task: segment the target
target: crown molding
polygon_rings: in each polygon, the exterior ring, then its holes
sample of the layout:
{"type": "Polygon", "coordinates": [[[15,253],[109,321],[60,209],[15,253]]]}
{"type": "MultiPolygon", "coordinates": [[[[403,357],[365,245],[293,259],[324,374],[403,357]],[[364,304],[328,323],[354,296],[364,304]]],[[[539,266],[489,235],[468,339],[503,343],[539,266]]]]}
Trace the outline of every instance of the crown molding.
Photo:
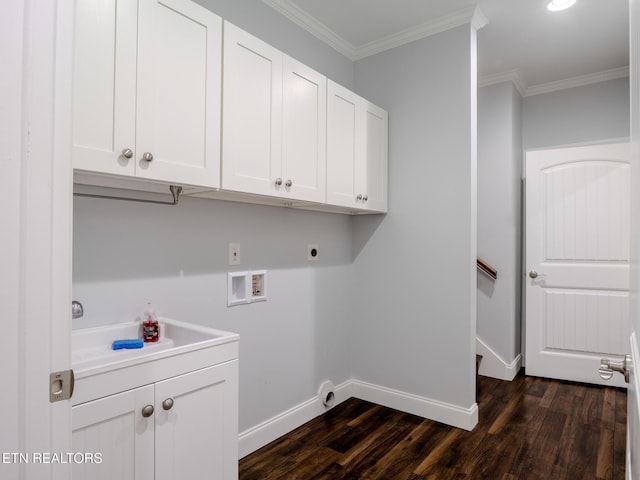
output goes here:
{"type": "Polygon", "coordinates": [[[605,81],[628,77],[629,75],[629,66],[579,76],[557,81],[529,86],[518,69],[501,72],[494,74],[481,76],[478,80],[478,88],[480,88],[504,82],[512,82],[522,97],[528,97],[576,87],[588,85],[605,81]]]}
{"type": "Polygon", "coordinates": [[[481,28],[487,24],[487,20],[478,7],[471,6],[461,10],[438,18],[433,21],[424,23],[384,37],[357,47],[354,52],[355,59],[358,60],[433,35],[466,24],[471,23],[476,29],[481,28]]]}
{"type": "Polygon", "coordinates": [[[478,80],[478,88],[480,88],[496,84],[507,82],[512,82],[519,93],[522,97],[526,96],[528,86],[521,73],[518,69],[511,70],[490,75],[481,76],[478,80]]]}
{"type": "Polygon", "coordinates": [[[274,9],[293,22],[325,43],[352,61],[355,61],[355,47],[332,30],[322,23],[318,21],[304,10],[300,8],[290,0],[263,0],[263,2],[274,9]]]}
{"type": "Polygon", "coordinates": [[[268,5],[302,28],[330,46],[346,57],[353,61],[361,59],[462,25],[470,23],[477,31],[488,23],[486,18],[477,6],[471,6],[456,12],[441,17],[433,21],[424,23],[359,46],[354,46],[325,25],[317,20],[290,0],[262,0],[268,5]]]}
{"type": "Polygon", "coordinates": [[[537,95],[575,87],[583,86],[615,79],[624,78],[629,76],[629,66],[618,68],[574,77],[562,80],[530,86],[526,89],[525,97],[537,95]]]}

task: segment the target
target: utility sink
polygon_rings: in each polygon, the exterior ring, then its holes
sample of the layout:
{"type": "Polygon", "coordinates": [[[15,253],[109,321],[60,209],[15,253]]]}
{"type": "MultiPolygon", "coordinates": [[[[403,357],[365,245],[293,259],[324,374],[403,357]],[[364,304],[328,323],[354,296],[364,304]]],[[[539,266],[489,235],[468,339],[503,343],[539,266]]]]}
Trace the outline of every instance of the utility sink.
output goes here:
{"type": "Polygon", "coordinates": [[[144,344],[143,348],[131,349],[112,350],[112,341],[117,340],[141,338],[140,322],[119,323],[107,326],[76,330],[72,332],[72,366],[76,377],[120,368],[206,348],[237,340],[237,334],[205,327],[167,318],[159,318],[160,330],[160,338],[158,342],[144,344]]]}

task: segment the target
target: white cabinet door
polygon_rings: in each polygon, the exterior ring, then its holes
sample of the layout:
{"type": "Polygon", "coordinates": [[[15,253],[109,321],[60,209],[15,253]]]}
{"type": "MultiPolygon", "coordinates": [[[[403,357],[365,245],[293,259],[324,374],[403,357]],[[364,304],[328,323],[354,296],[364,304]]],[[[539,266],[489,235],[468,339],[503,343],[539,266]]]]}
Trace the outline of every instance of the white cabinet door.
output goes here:
{"type": "Polygon", "coordinates": [[[387,195],[388,147],[388,115],[386,111],[369,102],[365,102],[366,127],[365,132],[366,141],[363,168],[360,172],[362,196],[365,207],[370,210],[387,212],[387,195]]]}
{"type": "Polygon", "coordinates": [[[362,163],[362,157],[364,137],[364,126],[360,119],[360,97],[347,89],[329,80],[328,85],[327,151],[327,203],[341,206],[356,207],[356,198],[359,193],[359,167],[362,163]]]}
{"type": "Polygon", "coordinates": [[[134,175],[135,127],[136,52],[137,36],[137,0],[132,0],[75,1],[73,121],[72,155],[74,168],[105,173],[129,175],[134,175]],[[130,148],[132,158],[126,158],[121,152],[130,148]]]}
{"type": "Polygon", "coordinates": [[[276,179],[281,177],[280,167],[282,131],[282,53],[276,49],[229,23],[224,23],[223,123],[222,150],[222,185],[223,189],[267,195],[280,195],[276,188],[276,179]]]}
{"type": "Polygon", "coordinates": [[[326,77],[290,57],[284,56],[283,69],[283,101],[281,174],[283,182],[279,190],[281,195],[290,198],[318,202],[324,202],[326,198],[326,107],[327,83],[326,77]]]}
{"type": "Polygon", "coordinates": [[[154,480],[154,415],[144,418],[141,411],[145,406],[154,404],[154,385],[150,385],[72,407],[72,442],[73,452],[94,454],[94,460],[73,463],[73,480],[154,480]],[[95,461],[95,454],[101,454],[100,463],[95,461]]]}
{"type": "Polygon", "coordinates": [[[327,139],[327,203],[346,207],[383,212],[387,212],[387,159],[388,117],[387,112],[347,89],[329,80],[328,87],[327,139]]]}
{"type": "Polygon", "coordinates": [[[224,60],[223,139],[222,185],[224,189],[308,201],[325,202],[326,151],[326,77],[286,55],[262,41],[230,24],[225,22],[224,60]]]}
{"type": "Polygon", "coordinates": [[[233,361],[196,371],[157,383],[155,388],[156,410],[156,480],[197,479],[206,477],[211,480],[227,480],[237,478],[238,474],[237,464],[238,458],[237,436],[238,432],[238,361],[233,361]],[[167,411],[165,403],[170,398],[173,405],[167,411]]]}
{"type": "Polygon", "coordinates": [[[198,186],[219,187],[220,142],[221,64],[222,25],[220,17],[189,0],[139,0],[137,117],[136,126],[136,174],[140,177],[198,186]],[[153,161],[147,161],[142,158],[145,153],[152,153],[153,161]]]}

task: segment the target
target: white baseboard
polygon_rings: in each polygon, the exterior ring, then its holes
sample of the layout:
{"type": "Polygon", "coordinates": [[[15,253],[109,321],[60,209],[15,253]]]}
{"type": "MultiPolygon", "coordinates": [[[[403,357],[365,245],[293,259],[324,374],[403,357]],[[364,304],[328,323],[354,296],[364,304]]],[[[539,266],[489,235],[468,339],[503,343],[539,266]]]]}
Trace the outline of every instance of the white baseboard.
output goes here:
{"type": "MultiPolygon", "coordinates": [[[[478,421],[478,412],[477,403],[467,409],[399,391],[355,380],[349,380],[337,386],[334,391],[335,395],[335,405],[353,397],[409,413],[467,430],[472,430],[478,421]]],[[[239,436],[239,458],[246,456],[327,411],[318,397],[314,397],[256,426],[241,432],[239,436]]]]}
{"type": "Polygon", "coordinates": [[[482,356],[479,366],[478,373],[483,376],[511,381],[518,373],[522,365],[522,357],[519,353],[511,363],[506,363],[503,359],[480,339],[476,337],[476,353],[482,356]]]}
{"type": "Polygon", "coordinates": [[[427,398],[359,381],[353,379],[353,396],[357,398],[416,415],[470,431],[474,428],[478,421],[478,408],[476,402],[468,409],[427,398]]]}
{"type": "MultiPolygon", "coordinates": [[[[239,459],[253,452],[327,411],[327,409],[323,406],[319,397],[314,397],[251,428],[240,433],[239,438],[239,459]]],[[[335,387],[334,392],[335,398],[335,402],[334,406],[352,397],[351,379],[335,387]]]]}

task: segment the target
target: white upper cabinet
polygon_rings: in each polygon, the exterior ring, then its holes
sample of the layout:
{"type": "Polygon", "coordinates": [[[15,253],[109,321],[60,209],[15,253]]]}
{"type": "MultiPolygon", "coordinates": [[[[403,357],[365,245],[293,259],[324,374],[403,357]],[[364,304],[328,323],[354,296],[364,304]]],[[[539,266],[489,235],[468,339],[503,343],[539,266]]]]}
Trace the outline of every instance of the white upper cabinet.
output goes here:
{"type": "Polygon", "coordinates": [[[224,48],[222,167],[222,189],[315,202],[325,202],[326,150],[326,78],[260,40],[225,21],[224,48]]]}
{"type": "Polygon", "coordinates": [[[74,112],[73,158],[74,168],[94,172],[125,175],[180,184],[219,188],[220,144],[221,63],[222,23],[218,16],[189,0],[104,0],[99,2],[76,2],[74,70],[74,112]]]}
{"type": "Polygon", "coordinates": [[[388,116],[387,112],[347,89],[329,80],[328,84],[327,153],[327,204],[377,212],[387,212],[388,116]]]}

